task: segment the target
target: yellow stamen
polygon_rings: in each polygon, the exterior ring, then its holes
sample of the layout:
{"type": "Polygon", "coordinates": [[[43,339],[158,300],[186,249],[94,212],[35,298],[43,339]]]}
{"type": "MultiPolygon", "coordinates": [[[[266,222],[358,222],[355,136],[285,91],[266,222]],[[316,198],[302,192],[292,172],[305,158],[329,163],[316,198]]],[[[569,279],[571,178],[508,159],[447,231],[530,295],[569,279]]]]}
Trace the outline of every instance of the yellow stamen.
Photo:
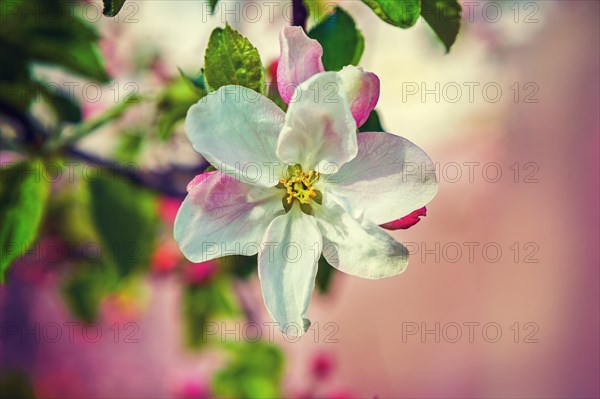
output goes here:
{"type": "Polygon", "coordinates": [[[298,164],[294,167],[289,169],[289,174],[288,178],[282,178],[279,182],[286,188],[287,196],[287,203],[290,205],[295,198],[302,204],[310,204],[312,198],[314,198],[318,195],[313,186],[319,179],[320,175],[317,171],[310,171],[307,175],[298,164]]]}

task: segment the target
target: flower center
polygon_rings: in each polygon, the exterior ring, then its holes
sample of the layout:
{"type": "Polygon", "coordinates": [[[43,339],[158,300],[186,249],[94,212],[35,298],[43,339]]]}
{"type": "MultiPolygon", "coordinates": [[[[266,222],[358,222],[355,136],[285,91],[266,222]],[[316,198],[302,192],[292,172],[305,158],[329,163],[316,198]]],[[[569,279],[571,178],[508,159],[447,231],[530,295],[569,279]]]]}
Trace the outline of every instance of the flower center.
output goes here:
{"type": "Polygon", "coordinates": [[[294,166],[288,166],[287,174],[287,178],[280,179],[278,187],[286,190],[287,194],[284,198],[284,204],[291,205],[295,198],[301,205],[310,205],[312,200],[318,203],[321,203],[321,193],[314,188],[314,184],[319,181],[320,175],[318,171],[310,171],[306,174],[300,165],[296,165],[294,166]]]}

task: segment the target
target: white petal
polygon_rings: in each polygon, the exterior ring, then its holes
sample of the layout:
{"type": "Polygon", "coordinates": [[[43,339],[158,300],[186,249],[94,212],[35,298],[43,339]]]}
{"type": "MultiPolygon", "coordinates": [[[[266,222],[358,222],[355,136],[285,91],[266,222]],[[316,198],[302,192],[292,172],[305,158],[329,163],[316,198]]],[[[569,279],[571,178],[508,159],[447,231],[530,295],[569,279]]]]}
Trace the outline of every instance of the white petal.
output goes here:
{"type": "Polygon", "coordinates": [[[377,279],[395,276],[403,272],[407,267],[409,254],[407,249],[377,225],[365,219],[359,220],[355,219],[338,205],[330,201],[325,201],[323,207],[315,207],[315,217],[318,226],[323,236],[323,255],[330,264],[339,270],[348,274],[368,279],[377,279]]]}
{"type": "Polygon", "coordinates": [[[281,160],[290,164],[300,163],[303,167],[318,170],[325,173],[333,169],[337,171],[341,166],[355,157],[357,152],[356,124],[351,112],[341,79],[336,72],[324,72],[314,76],[298,87],[287,111],[285,125],[280,135],[277,147],[277,154],[281,160]]]}
{"type": "Polygon", "coordinates": [[[283,212],[279,190],[261,188],[248,185],[219,172],[214,172],[201,181],[196,181],[180,208],[175,221],[174,236],[186,258],[196,263],[228,255],[240,254],[250,256],[258,253],[263,235],[269,224],[278,214],[283,212]]]}
{"type": "Polygon", "coordinates": [[[314,218],[301,212],[298,206],[294,206],[290,212],[273,220],[264,236],[263,245],[258,258],[258,270],[265,304],[273,320],[278,323],[280,330],[291,335],[302,335],[310,327],[310,321],[305,317],[314,289],[318,262],[321,252],[322,239],[314,218]]]}
{"type": "Polygon", "coordinates": [[[422,207],[432,200],[437,192],[438,186],[434,165],[431,159],[421,148],[401,137],[386,133],[359,133],[358,138],[359,151],[356,158],[342,167],[337,174],[326,177],[327,187],[327,195],[335,197],[336,201],[356,218],[361,215],[378,225],[401,218],[422,207]]]}
{"type": "Polygon", "coordinates": [[[283,167],[275,153],[278,136],[283,126],[285,115],[279,107],[267,98],[249,89],[239,86],[225,86],[205,97],[189,109],[186,119],[186,132],[195,150],[201,154],[213,165],[224,173],[250,184],[271,187],[277,185],[283,167]]]}

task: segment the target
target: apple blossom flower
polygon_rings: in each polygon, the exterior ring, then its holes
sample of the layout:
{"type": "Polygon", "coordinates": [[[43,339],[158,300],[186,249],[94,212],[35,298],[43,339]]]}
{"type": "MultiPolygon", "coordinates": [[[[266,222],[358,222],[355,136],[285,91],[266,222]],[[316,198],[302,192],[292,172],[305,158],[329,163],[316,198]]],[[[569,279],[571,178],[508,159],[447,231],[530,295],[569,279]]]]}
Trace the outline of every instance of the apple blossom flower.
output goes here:
{"type": "Polygon", "coordinates": [[[302,44],[299,32],[288,28],[283,35],[293,37],[283,49],[278,72],[279,79],[305,79],[289,94],[286,83],[279,86],[289,103],[287,114],[267,98],[241,86],[225,86],[207,96],[191,107],[186,118],[186,131],[194,149],[205,157],[217,170],[197,177],[188,186],[188,195],[182,204],[175,222],[174,235],[183,254],[192,262],[203,262],[227,255],[258,255],[258,272],[265,304],[271,316],[284,333],[302,335],[311,325],[306,315],[314,287],[318,261],[321,255],[334,267],[343,272],[368,279],[376,279],[394,276],[404,271],[408,263],[408,250],[378,226],[401,218],[428,203],[437,193],[437,182],[432,161],[424,151],[406,139],[382,132],[357,133],[357,125],[369,114],[379,95],[379,81],[376,76],[354,67],[338,72],[323,72],[317,59],[318,49],[311,43],[302,44]],[[298,46],[309,55],[298,53],[294,40],[300,41],[298,46]]]}

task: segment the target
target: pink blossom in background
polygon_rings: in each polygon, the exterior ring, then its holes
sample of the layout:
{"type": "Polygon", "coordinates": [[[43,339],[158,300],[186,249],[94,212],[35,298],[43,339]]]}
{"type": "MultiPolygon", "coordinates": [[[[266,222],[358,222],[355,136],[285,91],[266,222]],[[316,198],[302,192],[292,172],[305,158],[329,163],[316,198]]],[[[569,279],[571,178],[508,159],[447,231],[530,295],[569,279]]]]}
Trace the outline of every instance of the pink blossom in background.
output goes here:
{"type": "Polygon", "coordinates": [[[189,262],[185,267],[184,272],[184,280],[189,284],[199,285],[208,283],[215,275],[217,271],[219,266],[217,260],[210,260],[210,261],[199,263],[193,263],[189,262]]]}
{"type": "Polygon", "coordinates": [[[182,201],[180,199],[164,196],[159,199],[159,214],[162,220],[166,223],[170,225],[174,223],[177,213],[182,201]]]}
{"type": "Polygon", "coordinates": [[[190,379],[182,384],[176,391],[175,396],[176,399],[208,399],[212,398],[209,384],[199,379],[190,379]]]}
{"type": "Polygon", "coordinates": [[[325,352],[319,352],[311,359],[311,363],[310,365],[312,374],[316,379],[321,380],[327,379],[332,373],[335,367],[335,360],[332,354],[325,352]]]}
{"type": "Polygon", "coordinates": [[[152,270],[159,273],[168,273],[174,270],[182,259],[182,256],[176,243],[172,240],[167,240],[166,242],[159,245],[153,254],[151,266],[152,270]]]}

